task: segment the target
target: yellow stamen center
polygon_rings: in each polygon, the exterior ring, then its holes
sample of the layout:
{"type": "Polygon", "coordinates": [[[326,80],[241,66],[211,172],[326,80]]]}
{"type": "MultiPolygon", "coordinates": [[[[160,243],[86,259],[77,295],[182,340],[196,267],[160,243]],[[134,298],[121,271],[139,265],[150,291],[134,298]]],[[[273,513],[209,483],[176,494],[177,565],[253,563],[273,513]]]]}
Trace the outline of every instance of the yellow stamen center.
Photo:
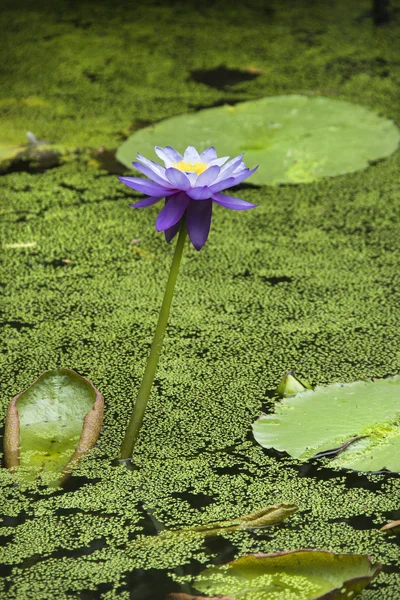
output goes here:
{"type": "Polygon", "coordinates": [[[189,173],[190,172],[194,172],[198,174],[200,174],[205,171],[208,167],[208,165],[202,162],[198,162],[194,163],[186,162],[182,160],[182,161],[173,163],[173,167],[183,172],[189,173]]]}

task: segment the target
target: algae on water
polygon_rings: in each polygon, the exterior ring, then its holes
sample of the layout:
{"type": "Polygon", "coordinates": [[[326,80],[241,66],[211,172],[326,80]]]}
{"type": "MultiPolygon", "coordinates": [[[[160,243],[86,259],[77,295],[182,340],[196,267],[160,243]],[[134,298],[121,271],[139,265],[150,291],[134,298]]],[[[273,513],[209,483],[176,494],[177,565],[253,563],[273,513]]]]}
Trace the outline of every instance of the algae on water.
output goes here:
{"type": "MultiPolygon", "coordinates": [[[[138,590],[150,590],[159,579],[167,591],[179,591],[193,568],[209,564],[226,550],[233,559],[247,553],[270,552],[307,547],[370,555],[387,566],[385,572],[362,593],[361,600],[397,600],[400,587],[397,540],[378,532],[383,523],[398,519],[399,479],[385,475],[357,475],[300,465],[261,448],[249,439],[250,425],[263,410],[272,409],[271,394],[284,371],[295,368],[300,378],[322,385],[399,373],[398,288],[400,245],[397,225],[400,201],[398,185],[399,152],[362,171],[294,186],[241,188],[240,197],[260,205],[256,214],[236,215],[216,209],[209,241],[201,256],[188,247],[182,266],[163,353],[133,471],[113,465],[142,372],[173,250],[153,228],[157,208],[139,213],[127,208],[139,195],[123,189],[115,177],[78,161],[40,174],[16,173],[0,177],[3,303],[1,352],[2,419],[11,398],[43,371],[63,364],[94,380],[106,399],[105,425],[96,448],[82,462],[63,493],[43,487],[20,488],[5,468],[0,470],[1,560],[7,570],[0,592],[11,600],[46,600],[50,597],[127,598],[138,590]],[[282,502],[296,504],[300,510],[289,520],[266,530],[226,532],[222,548],[201,538],[175,539],[166,547],[137,550],[137,542],[158,533],[146,510],[169,530],[238,518],[260,507],[282,502]]],[[[302,3],[237,4],[227,13],[223,4],[186,3],[184,12],[155,4],[76,4],[24,1],[24,10],[5,0],[2,15],[2,55],[0,120],[1,142],[24,144],[28,130],[41,139],[75,148],[115,148],[138,127],[203,107],[286,94],[325,96],[359,104],[387,119],[400,123],[396,5],[391,2],[391,21],[384,27],[374,27],[364,2],[339,0],[327,10],[325,3],[302,3]],[[223,64],[231,68],[258,67],[264,72],[258,78],[221,91],[192,80],[190,72],[223,64]],[[47,105],[23,102],[37,96],[47,105]]]]}

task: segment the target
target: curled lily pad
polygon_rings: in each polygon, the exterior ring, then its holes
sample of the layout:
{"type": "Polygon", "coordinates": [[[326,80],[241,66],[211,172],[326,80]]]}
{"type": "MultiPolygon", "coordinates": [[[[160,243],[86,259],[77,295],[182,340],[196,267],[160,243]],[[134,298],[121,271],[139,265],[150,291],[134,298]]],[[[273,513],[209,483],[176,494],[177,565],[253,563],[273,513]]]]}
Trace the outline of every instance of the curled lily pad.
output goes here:
{"type": "MultiPolygon", "coordinates": [[[[370,558],[365,555],[341,554],[309,549],[302,549],[293,551],[264,554],[253,554],[247,555],[227,564],[206,569],[195,578],[194,585],[195,589],[215,598],[227,596],[232,600],[335,600],[352,598],[366,587],[379,572],[381,568],[380,563],[372,563],[370,558]]],[[[170,596],[170,600],[174,600],[174,596],[170,596]]]]}
{"type": "Polygon", "coordinates": [[[54,483],[67,474],[81,456],[94,446],[99,435],[103,420],[104,402],[102,395],[89,380],[68,369],[63,368],[45,372],[26,390],[14,397],[9,405],[6,420],[4,443],[5,460],[7,468],[18,467],[21,474],[26,480],[34,479],[38,473],[43,474],[48,483],[54,483]]]}
{"type": "Polygon", "coordinates": [[[363,471],[400,471],[400,375],[390,378],[318,387],[313,391],[305,391],[276,403],[274,413],[261,416],[253,425],[253,433],[256,441],[264,447],[286,452],[296,459],[305,460],[322,456],[331,457],[331,464],[346,468],[363,471]]]}
{"type": "Polygon", "coordinates": [[[195,113],[176,116],[136,131],[119,147],[116,158],[129,169],[138,152],[157,161],[154,146],[171,146],[182,152],[190,143],[200,151],[210,146],[215,146],[219,156],[234,156],[246,152],[246,165],[260,165],[249,183],[256,184],[303,183],[327,176],[334,176],[366,168],[370,162],[391,155],[398,146],[400,139],[399,129],[393,122],[378,115],[364,107],[346,101],[316,96],[284,95],[243,102],[232,106],[228,105],[201,110],[195,113]]]}
{"type": "Polygon", "coordinates": [[[276,391],[280,397],[288,397],[294,395],[307,389],[312,389],[311,384],[307,381],[303,379],[298,378],[293,371],[287,371],[284,375],[276,391]]]}

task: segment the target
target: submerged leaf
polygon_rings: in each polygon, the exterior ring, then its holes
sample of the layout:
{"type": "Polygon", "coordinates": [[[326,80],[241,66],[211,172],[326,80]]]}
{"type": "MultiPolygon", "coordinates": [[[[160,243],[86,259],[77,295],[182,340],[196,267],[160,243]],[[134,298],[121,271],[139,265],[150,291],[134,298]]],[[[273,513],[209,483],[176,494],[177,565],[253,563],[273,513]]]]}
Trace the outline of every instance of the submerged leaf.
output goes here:
{"type": "Polygon", "coordinates": [[[274,414],[262,415],[253,425],[253,431],[256,441],[266,448],[274,448],[279,451],[285,451],[293,457],[304,461],[315,457],[332,456],[331,464],[350,469],[366,471],[400,471],[400,375],[394,377],[372,381],[363,381],[347,384],[335,384],[323,387],[318,387],[313,391],[306,391],[275,404],[274,414]]]}
{"type": "Polygon", "coordinates": [[[141,538],[133,543],[132,546],[137,546],[139,551],[145,547],[152,547],[162,545],[167,545],[178,538],[183,539],[204,538],[218,535],[243,529],[249,529],[260,528],[273,525],[281,522],[293,515],[299,509],[294,504],[281,504],[273,505],[259,509],[253,512],[235,519],[175,530],[170,530],[164,529],[158,536],[148,536],[141,538]]]}
{"type": "Polygon", "coordinates": [[[295,504],[281,504],[273,505],[259,509],[253,512],[235,519],[212,523],[189,528],[169,533],[177,533],[181,534],[185,532],[189,534],[195,533],[204,536],[210,536],[241,529],[248,529],[259,528],[273,525],[282,521],[288,518],[295,513],[299,509],[295,504]]]}
{"type": "Polygon", "coordinates": [[[45,372],[26,390],[15,397],[9,405],[6,420],[4,447],[7,468],[19,467],[19,472],[26,481],[34,479],[38,473],[43,475],[46,483],[58,484],[61,474],[66,475],[80,457],[95,445],[102,425],[104,401],[102,396],[90,381],[71,370],[65,368],[45,372]]]}
{"type": "Polygon", "coordinates": [[[219,596],[209,597],[183,593],[172,593],[167,596],[166,600],[202,600],[203,597],[206,600],[235,600],[235,598],[231,596],[219,596]]]}
{"type": "Polygon", "coordinates": [[[372,563],[369,557],[365,555],[339,554],[310,549],[303,549],[293,551],[264,554],[250,554],[227,564],[206,569],[194,580],[195,589],[218,598],[223,594],[234,600],[336,600],[353,597],[367,586],[381,569],[380,563],[372,563]]]}
{"type": "Polygon", "coordinates": [[[209,597],[183,593],[172,593],[167,596],[166,600],[202,600],[203,597],[206,600],[235,600],[235,598],[231,596],[219,596],[209,597]]]}
{"type": "Polygon", "coordinates": [[[116,158],[126,166],[132,169],[132,161],[138,152],[155,160],[154,146],[172,146],[182,152],[189,142],[200,151],[214,145],[219,155],[235,156],[245,151],[247,164],[260,165],[250,181],[255,184],[302,183],[312,181],[321,177],[338,175],[366,168],[370,162],[392,154],[398,146],[400,138],[398,127],[392,121],[381,117],[364,107],[345,101],[313,96],[283,95],[244,102],[231,106],[227,105],[173,117],[136,131],[118,149],[116,158]]]}

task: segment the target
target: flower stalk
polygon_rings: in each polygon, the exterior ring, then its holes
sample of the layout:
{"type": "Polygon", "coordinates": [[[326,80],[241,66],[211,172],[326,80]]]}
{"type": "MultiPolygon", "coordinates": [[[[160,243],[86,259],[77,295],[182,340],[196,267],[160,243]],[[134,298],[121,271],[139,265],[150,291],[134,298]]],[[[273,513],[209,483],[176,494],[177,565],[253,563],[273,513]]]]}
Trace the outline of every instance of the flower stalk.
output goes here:
{"type": "Polygon", "coordinates": [[[121,447],[121,459],[125,460],[131,458],[139,434],[154,378],[162,347],[163,340],[168,320],[174,290],[182,255],[187,232],[185,219],[183,218],[180,223],[179,236],[176,245],[169,275],[159,316],[150,351],[145,370],[134,407],[125,435],[123,443],[121,447]]]}
{"type": "Polygon", "coordinates": [[[200,153],[192,146],[188,146],[183,155],[169,145],[164,148],[156,146],[154,151],[164,163],[165,167],[138,154],[138,160],[132,163],[137,170],[147,177],[120,177],[120,182],[148,196],[131,205],[132,208],[145,208],[153,205],[165,198],[165,205],[157,215],[156,224],[157,231],[163,231],[167,242],[171,241],[179,231],[179,235],[160,313],[149,356],[139,391],[121,449],[121,460],[130,460],[137,440],[152,386],[166,328],[174,289],[184,245],[187,234],[195,249],[200,250],[206,243],[210,230],[213,203],[232,210],[247,210],[257,206],[242,199],[222,194],[222,191],[236,186],[249,177],[258,168],[248,169],[242,160],[243,154],[229,160],[228,156],[218,158],[215,148],[211,146],[200,153]]]}

